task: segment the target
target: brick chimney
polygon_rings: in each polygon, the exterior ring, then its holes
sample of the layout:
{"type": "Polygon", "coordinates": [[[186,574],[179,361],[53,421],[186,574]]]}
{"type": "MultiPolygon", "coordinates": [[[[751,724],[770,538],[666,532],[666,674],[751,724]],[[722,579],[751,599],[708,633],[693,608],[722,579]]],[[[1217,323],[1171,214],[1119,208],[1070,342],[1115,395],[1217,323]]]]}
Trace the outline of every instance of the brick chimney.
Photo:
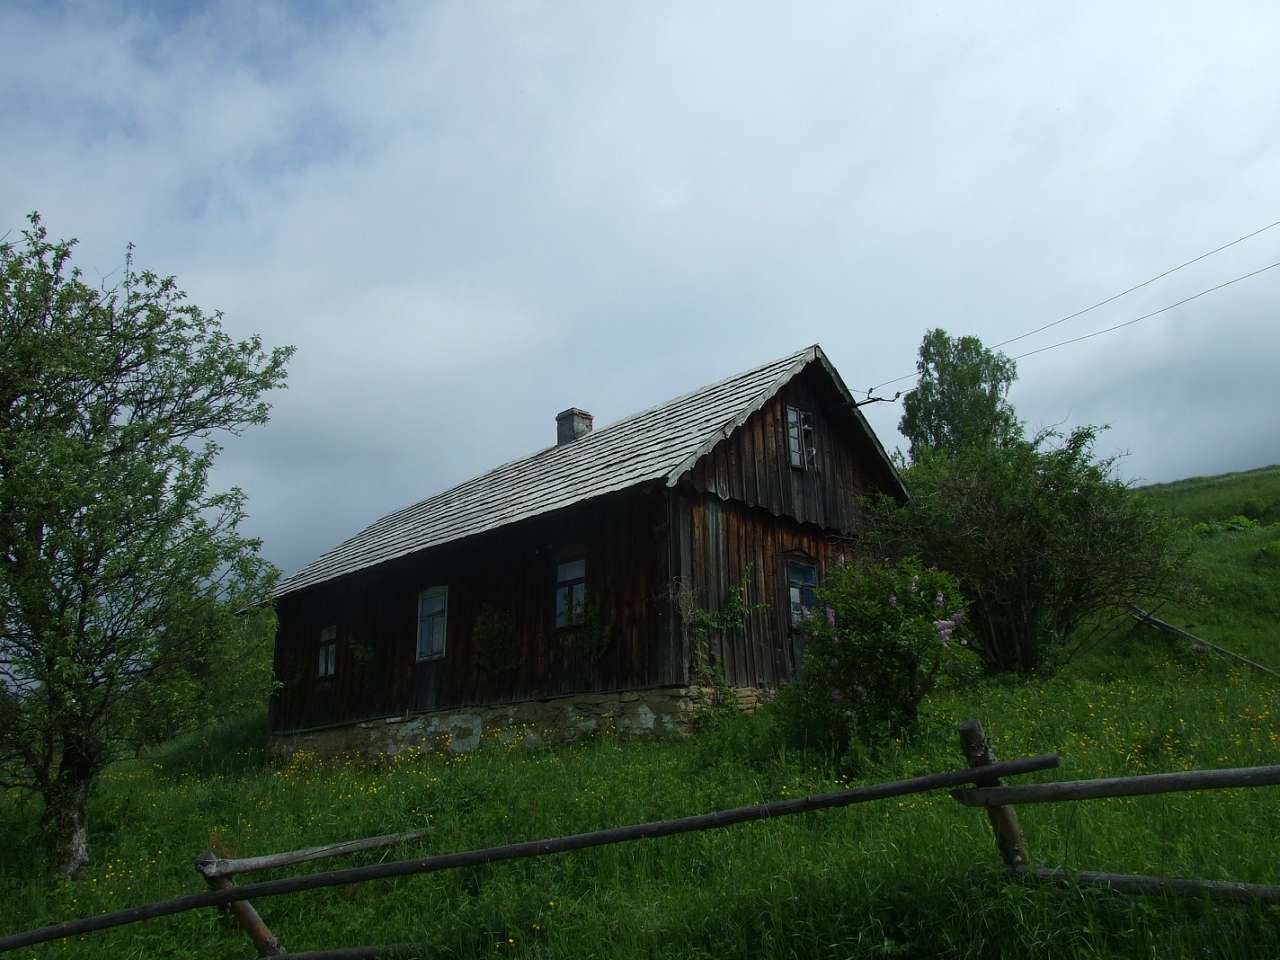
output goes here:
{"type": "Polygon", "coordinates": [[[557,446],[571,443],[592,431],[593,416],[584,410],[577,408],[570,408],[556,415],[557,433],[557,446]]]}

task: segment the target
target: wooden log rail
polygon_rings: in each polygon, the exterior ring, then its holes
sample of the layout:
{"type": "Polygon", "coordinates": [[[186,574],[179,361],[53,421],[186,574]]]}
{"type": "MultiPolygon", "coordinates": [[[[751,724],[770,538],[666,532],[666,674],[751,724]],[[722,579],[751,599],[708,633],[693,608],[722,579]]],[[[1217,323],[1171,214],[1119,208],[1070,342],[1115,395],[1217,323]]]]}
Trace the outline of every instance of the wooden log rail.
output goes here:
{"type": "Polygon", "coordinates": [[[1243,663],[1280,680],[1280,673],[1270,667],[1241,655],[1220,645],[1195,635],[1155,616],[1153,612],[1146,611],[1139,607],[1131,604],[1128,609],[1134,619],[1190,643],[1200,645],[1213,650],[1226,657],[1243,663]]]}
{"type": "MultiPolygon", "coordinates": [[[[1013,804],[1058,802],[1200,790],[1280,785],[1280,766],[1188,771],[1159,774],[1013,786],[1000,786],[996,780],[978,781],[974,788],[952,791],[951,797],[964,805],[986,808],[1003,861],[1017,877],[1070,885],[1099,887],[1122,893],[1142,895],[1207,897],[1224,900],[1280,903],[1280,886],[1234,882],[1069,870],[1028,865],[1025,843],[1013,804]]],[[[978,720],[968,720],[958,727],[961,751],[975,768],[980,769],[995,759],[988,740],[978,720]]]]}
{"type": "Polygon", "coordinates": [[[395,834],[390,834],[330,844],[281,853],[237,859],[220,859],[210,852],[202,855],[196,862],[197,870],[208,878],[228,877],[244,873],[276,868],[373,849],[403,844],[427,836],[427,830],[418,830],[395,834]]]}
{"type": "Polygon", "coordinates": [[[632,825],[555,838],[266,881],[195,894],[0,937],[0,952],[173,914],[240,901],[387,878],[419,874],[495,862],[560,853],[604,845],[703,830],[874,801],[1054,768],[1061,762],[1058,754],[1050,754],[991,764],[980,769],[964,769],[854,788],[849,791],[740,807],[712,813],[632,825]]]}
{"type": "Polygon", "coordinates": [[[996,808],[1018,803],[1044,803],[1241,787],[1280,785],[1280,766],[1187,771],[1127,777],[1081,780],[1029,785],[981,787],[952,791],[953,798],[964,805],[996,808]]]}
{"type": "MultiPolygon", "coordinates": [[[[418,830],[397,834],[391,834],[255,857],[235,859],[222,859],[209,850],[196,859],[195,866],[211,890],[234,890],[233,876],[244,873],[269,869],[406,843],[426,835],[426,831],[418,830]]],[[[238,924],[250,939],[261,957],[286,956],[286,950],[247,899],[234,901],[226,905],[238,924]]]]}

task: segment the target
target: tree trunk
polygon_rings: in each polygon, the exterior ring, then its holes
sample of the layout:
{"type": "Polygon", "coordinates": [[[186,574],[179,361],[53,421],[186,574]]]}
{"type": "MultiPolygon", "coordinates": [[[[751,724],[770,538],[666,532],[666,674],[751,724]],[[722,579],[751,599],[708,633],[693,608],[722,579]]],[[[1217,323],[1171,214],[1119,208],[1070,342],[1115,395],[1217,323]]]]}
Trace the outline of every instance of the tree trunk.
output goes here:
{"type": "Polygon", "coordinates": [[[64,877],[73,878],[90,860],[88,838],[88,801],[96,769],[83,757],[69,752],[64,753],[58,774],[43,791],[45,807],[43,819],[44,835],[48,850],[50,864],[64,877]]]}

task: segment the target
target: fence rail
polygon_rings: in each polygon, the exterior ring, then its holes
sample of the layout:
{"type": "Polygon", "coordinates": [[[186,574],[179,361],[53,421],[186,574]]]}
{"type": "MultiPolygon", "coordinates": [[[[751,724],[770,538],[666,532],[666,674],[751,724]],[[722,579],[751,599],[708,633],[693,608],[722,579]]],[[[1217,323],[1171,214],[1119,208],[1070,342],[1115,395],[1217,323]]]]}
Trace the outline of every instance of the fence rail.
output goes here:
{"type": "Polygon", "coordinates": [[[1061,762],[1056,753],[998,763],[985,770],[958,770],[856,788],[838,793],[778,801],[671,820],[650,822],[561,837],[267,881],[218,889],[63,923],[0,938],[0,952],[205,907],[226,905],[232,902],[368,881],[571,851],[603,845],[709,829],[953,787],[997,775],[1014,775],[1054,768],[1061,762]]]}
{"type": "Polygon", "coordinates": [[[1058,753],[999,762],[979,721],[969,720],[959,726],[960,748],[970,768],[863,786],[836,793],[772,802],[668,820],[622,826],[580,834],[235,885],[232,876],[407,843],[425,836],[425,831],[393,834],[256,857],[227,860],[207,851],[195,864],[209,886],[208,891],[0,937],[0,952],[206,907],[228,907],[261,956],[287,956],[304,960],[364,960],[423,957],[425,946],[406,944],[344,948],[288,954],[248,900],[348,884],[579,850],[599,846],[711,829],[966,785],[950,795],[962,805],[985,808],[1001,858],[1014,876],[1029,880],[1097,887],[1128,894],[1207,896],[1226,900],[1280,903],[1280,887],[1233,882],[1074,871],[1031,864],[1014,804],[1055,802],[1197,790],[1280,785],[1280,766],[1210,770],[1014,786],[1003,786],[1001,778],[1055,768],[1060,763],[1058,753]]]}

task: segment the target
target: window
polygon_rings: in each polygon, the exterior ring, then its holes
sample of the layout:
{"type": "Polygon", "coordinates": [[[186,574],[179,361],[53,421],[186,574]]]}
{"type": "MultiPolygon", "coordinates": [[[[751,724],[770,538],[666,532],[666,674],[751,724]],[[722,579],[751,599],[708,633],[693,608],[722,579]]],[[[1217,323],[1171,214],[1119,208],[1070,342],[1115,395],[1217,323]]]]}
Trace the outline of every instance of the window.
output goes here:
{"type": "Polygon", "coordinates": [[[419,593],[418,604],[417,658],[418,661],[444,658],[445,654],[447,624],[448,586],[433,586],[419,593]]]}
{"type": "Polygon", "coordinates": [[[336,670],[337,626],[329,626],[321,629],[320,636],[318,671],[318,677],[323,678],[334,677],[336,670]]]}
{"type": "Polygon", "coordinates": [[[813,413],[795,407],[787,406],[787,432],[790,467],[803,470],[811,470],[816,468],[815,433],[813,413]]]}
{"type": "Polygon", "coordinates": [[[817,603],[816,592],[817,582],[817,570],[814,564],[800,560],[786,560],[785,567],[788,587],[789,615],[790,625],[795,626],[810,616],[817,603]]]}
{"type": "Polygon", "coordinates": [[[557,628],[583,624],[585,617],[585,560],[581,559],[558,564],[555,600],[555,624],[557,628]]]}

